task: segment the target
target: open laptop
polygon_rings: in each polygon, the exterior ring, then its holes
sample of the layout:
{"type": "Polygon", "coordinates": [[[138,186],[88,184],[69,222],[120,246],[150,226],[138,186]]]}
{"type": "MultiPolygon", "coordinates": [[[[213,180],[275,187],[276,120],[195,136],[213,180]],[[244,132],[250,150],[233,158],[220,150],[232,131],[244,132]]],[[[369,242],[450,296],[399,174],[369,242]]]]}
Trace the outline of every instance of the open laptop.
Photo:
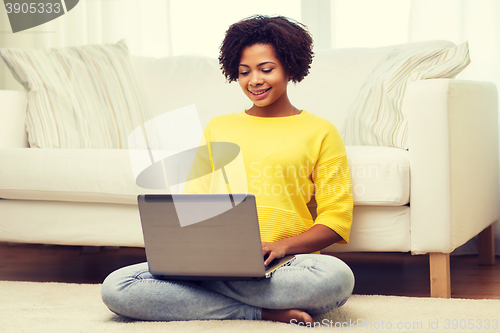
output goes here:
{"type": "Polygon", "coordinates": [[[254,194],[166,194],[164,195],[138,195],[138,201],[149,270],[153,276],[164,279],[201,280],[257,280],[270,277],[277,268],[291,263],[295,256],[286,256],[280,259],[276,259],[266,267],[264,263],[255,199],[254,194]]]}

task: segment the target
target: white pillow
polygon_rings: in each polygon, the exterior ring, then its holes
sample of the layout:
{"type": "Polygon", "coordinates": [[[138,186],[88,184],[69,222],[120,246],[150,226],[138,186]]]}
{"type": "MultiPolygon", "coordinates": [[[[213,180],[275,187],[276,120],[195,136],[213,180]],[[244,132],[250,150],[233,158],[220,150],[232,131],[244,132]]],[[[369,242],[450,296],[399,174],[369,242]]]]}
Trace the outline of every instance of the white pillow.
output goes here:
{"type": "Polygon", "coordinates": [[[384,146],[408,149],[409,145],[408,138],[408,130],[406,108],[406,89],[410,83],[420,80],[443,78],[453,78],[465,68],[470,62],[468,43],[464,43],[454,47],[422,50],[417,51],[413,50],[407,51],[395,50],[389,54],[387,59],[381,62],[368,77],[365,83],[360,90],[357,98],[351,107],[341,132],[345,145],[351,145],[384,146]]]}
{"type": "Polygon", "coordinates": [[[28,96],[26,126],[30,146],[44,148],[127,148],[128,135],[132,130],[150,118],[144,95],[131,62],[126,44],[123,40],[116,44],[92,45],[54,49],[19,49],[5,48],[0,50],[0,54],[17,80],[24,86],[28,96]]]}

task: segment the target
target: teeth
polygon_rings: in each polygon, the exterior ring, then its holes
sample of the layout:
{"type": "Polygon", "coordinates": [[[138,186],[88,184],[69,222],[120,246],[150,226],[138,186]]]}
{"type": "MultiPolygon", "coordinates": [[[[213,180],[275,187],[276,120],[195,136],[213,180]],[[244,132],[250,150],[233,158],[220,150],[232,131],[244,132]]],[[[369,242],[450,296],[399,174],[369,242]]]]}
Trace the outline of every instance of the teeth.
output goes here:
{"type": "Polygon", "coordinates": [[[260,92],[254,92],[250,90],[251,93],[255,95],[259,95],[264,93],[268,90],[270,89],[267,89],[260,92]]]}

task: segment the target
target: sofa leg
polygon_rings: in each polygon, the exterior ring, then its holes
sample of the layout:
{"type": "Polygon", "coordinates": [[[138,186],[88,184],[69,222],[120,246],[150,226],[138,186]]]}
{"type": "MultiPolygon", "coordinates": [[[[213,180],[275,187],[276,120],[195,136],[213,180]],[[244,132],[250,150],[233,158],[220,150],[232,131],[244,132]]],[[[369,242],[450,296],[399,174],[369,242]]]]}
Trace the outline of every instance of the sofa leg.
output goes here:
{"type": "Polygon", "coordinates": [[[430,275],[430,281],[431,297],[440,298],[451,298],[451,289],[450,266],[450,260],[449,253],[429,253],[430,275]]]}
{"type": "Polygon", "coordinates": [[[494,265],[495,261],[495,255],[494,224],[489,225],[491,226],[486,227],[483,231],[478,234],[478,257],[479,265],[494,265]]]}

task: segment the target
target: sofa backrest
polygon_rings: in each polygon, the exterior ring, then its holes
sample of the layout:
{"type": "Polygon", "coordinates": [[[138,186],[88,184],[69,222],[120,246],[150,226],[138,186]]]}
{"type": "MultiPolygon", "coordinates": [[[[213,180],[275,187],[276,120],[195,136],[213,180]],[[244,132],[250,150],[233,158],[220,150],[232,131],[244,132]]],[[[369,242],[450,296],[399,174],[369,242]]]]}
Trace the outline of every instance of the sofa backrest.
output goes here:
{"type": "MultiPolygon", "coordinates": [[[[188,56],[153,58],[133,56],[132,60],[141,81],[149,105],[154,116],[192,104],[196,104],[202,127],[214,116],[241,111],[252,106],[241,90],[237,82],[227,83],[220,70],[217,59],[197,56],[188,56]]],[[[379,62],[383,61],[393,49],[423,49],[455,46],[449,41],[428,41],[375,48],[362,48],[340,49],[316,52],[309,75],[301,82],[297,84],[289,83],[289,95],[292,102],[296,107],[309,111],[330,120],[340,129],[345,121],[349,108],[356,98],[360,89],[368,76],[379,62]]],[[[28,147],[27,136],[24,125],[26,114],[26,98],[21,91],[2,91],[2,107],[0,107],[0,128],[0,147],[28,147]]]]}
{"type": "MultiPolygon", "coordinates": [[[[153,115],[158,115],[188,105],[195,104],[204,127],[212,117],[233,112],[239,112],[251,107],[251,103],[242,92],[237,82],[227,83],[215,58],[191,56],[160,58],[132,57],[133,61],[143,85],[153,115]]],[[[349,108],[356,98],[360,89],[368,76],[379,63],[384,60],[393,49],[422,49],[455,46],[449,41],[429,41],[376,48],[360,48],[340,49],[316,52],[309,75],[299,84],[290,83],[288,89],[291,102],[297,107],[316,114],[330,120],[340,129],[346,119],[349,108]]]]}

